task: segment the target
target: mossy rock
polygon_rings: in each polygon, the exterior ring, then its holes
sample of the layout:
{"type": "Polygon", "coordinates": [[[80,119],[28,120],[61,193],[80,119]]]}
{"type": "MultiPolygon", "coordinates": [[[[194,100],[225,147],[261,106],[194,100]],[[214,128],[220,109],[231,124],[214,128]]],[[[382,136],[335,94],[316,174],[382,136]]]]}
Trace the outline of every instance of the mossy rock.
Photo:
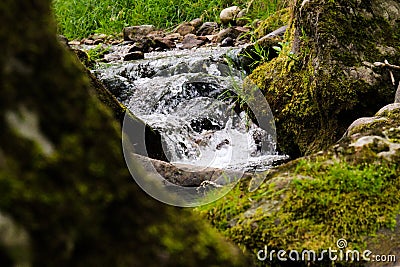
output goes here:
{"type": "Polygon", "coordinates": [[[261,38],[271,32],[283,26],[288,25],[290,18],[290,9],[288,8],[284,8],[280,10],[279,10],[269,17],[261,22],[260,26],[255,30],[254,34],[257,39],[261,38]]]}
{"type": "MultiPolygon", "coordinates": [[[[104,96],[97,94],[85,72],[75,57],[58,43],[49,0],[16,1],[7,0],[0,2],[0,20],[3,25],[13,25],[8,29],[4,29],[0,33],[2,55],[0,59],[0,129],[0,211],[28,233],[32,266],[246,266],[250,264],[240,251],[222,238],[212,229],[190,211],[171,207],[158,202],[148,196],[135,184],[126,167],[121,147],[121,130],[113,112],[98,100],[104,96]]],[[[4,244],[0,244],[0,263],[9,266],[19,262],[15,255],[4,244]]],[[[146,175],[138,171],[135,175],[146,175]]]]}
{"type": "MultiPolygon", "coordinates": [[[[250,77],[263,91],[274,114],[276,123],[279,148],[294,157],[312,153],[326,148],[341,137],[349,124],[357,118],[373,115],[380,107],[393,101],[395,92],[388,69],[373,67],[372,63],[387,60],[393,63],[400,61],[400,29],[395,21],[400,19],[399,4],[394,1],[384,4],[380,1],[337,1],[319,0],[317,1],[297,1],[291,10],[290,28],[287,32],[285,44],[279,56],[255,70],[250,77]]],[[[400,77],[400,72],[392,70],[394,77],[400,77]]]]}
{"type": "MultiPolygon", "coordinates": [[[[394,255],[398,259],[400,251],[399,235],[400,231],[400,143],[396,141],[400,138],[400,128],[400,121],[387,119],[381,124],[376,124],[367,130],[361,128],[350,137],[345,138],[339,143],[322,152],[295,160],[252,178],[265,180],[255,191],[249,191],[253,182],[251,178],[243,180],[227,195],[222,199],[198,210],[230,238],[247,250],[252,251],[255,259],[258,252],[268,246],[268,251],[293,250],[301,252],[305,250],[314,250],[319,257],[323,250],[330,248],[338,250],[337,241],[344,238],[347,242],[347,247],[342,251],[357,250],[361,253],[369,249],[374,255],[394,255]],[[376,135],[368,135],[372,130],[376,135]]],[[[259,266],[383,266],[378,262],[361,260],[357,262],[345,261],[330,261],[328,257],[323,261],[293,261],[283,262],[278,260],[275,254],[271,261],[260,261],[259,266]]],[[[395,262],[386,262],[387,266],[397,266],[395,262]]]]}

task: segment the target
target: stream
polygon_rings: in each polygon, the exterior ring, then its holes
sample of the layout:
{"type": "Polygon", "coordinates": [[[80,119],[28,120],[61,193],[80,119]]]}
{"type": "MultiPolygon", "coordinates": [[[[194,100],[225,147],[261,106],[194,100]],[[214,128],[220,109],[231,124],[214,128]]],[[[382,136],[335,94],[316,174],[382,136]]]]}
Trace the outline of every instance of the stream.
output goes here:
{"type": "Polygon", "coordinates": [[[161,134],[163,150],[168,159],[172,163],[188,164],[192,165],[250,172],[264,171],[281,162],[287,160],[287,156],[278,154],[276,150],[276,143],[275,132],[271,133],[254,123],[244,111],[240,109],[240,94],[244,79],[244,74],[227,63],[227,58],[235,60],[240,48],[209,47],[192,50],[173,50],[165,52],[154,52],[145,54],[145,59],[125,62],[121,61],[101,64],[97,67],[94,73],[118,99],[122,103],[135,115],[161,134]]]}

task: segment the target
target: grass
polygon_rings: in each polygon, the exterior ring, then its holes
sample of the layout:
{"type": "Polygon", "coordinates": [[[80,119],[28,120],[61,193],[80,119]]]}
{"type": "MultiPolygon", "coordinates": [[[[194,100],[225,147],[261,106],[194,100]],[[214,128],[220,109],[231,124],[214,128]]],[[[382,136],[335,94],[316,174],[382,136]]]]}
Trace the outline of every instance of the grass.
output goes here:
{"type": "MultiPolygon", "coordinates": [[[[53,8],[59,27],[59,33],[64,35],[70,39],[80,39],[96,33],[104,33],[110,35],[116,35],[122,32],[122,29],[127,26],[150,24],[154,25],[158,28],[170,28],[184,21],[189,21],[195,18],[201,17],[205,21],[218,21],[220,12],[223,8],[234,5],[244,8],[248,6],[248,0],[213,0],[209,1],[203,0],[192,1],[186,0],[181,1],[175,0],[70,0],[53,0],[53,8]]],[[[252,0],[248,18],[249,23],[254,18],[262,19],[267,17],[283,6],[288,1],[276,0],[252,0]]]]}

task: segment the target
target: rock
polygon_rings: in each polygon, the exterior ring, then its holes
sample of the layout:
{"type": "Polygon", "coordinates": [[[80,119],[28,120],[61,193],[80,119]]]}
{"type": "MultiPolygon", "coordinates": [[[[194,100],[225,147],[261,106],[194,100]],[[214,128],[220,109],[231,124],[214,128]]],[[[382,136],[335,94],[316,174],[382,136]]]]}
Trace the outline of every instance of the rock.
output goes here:
{"type": "Polygon", "coordinates": [[[175,33],[179,33],[182,36],[186,36],[187,34],[191,34],[195,32],[196,28],[190,23],[181,23],[174,31],[175,33]]]}
{"type": "MultiPolygon", "coordinates": [[[[203,182],[208,181],[212,182],[218,179],[222,175],[227,172],[221,169],[206,167],[208,168],[190,165],[174,163],[175,164],[167,163],[168,162],[153,159],[149,159],[155,169],[161,176],[166,178],[170,182],[177,185],[188,187],[196,187],[200,186],[203,182]]],[[[140,155],[133,155],[137,160],[145,165],[149,160],[148,158],[144,157],[140,155]]],[[[238,176],[248,177],[249,175],[247,172],[244,176],[242,172],[238,172],[232,171],[230,175],[237,173],[238,176]]]]}
{"type": "Polygon", "coordinates": [[[234,39],[230,37],[225,38],[221,43],[221,46],[224,47],[233,46],[234,44],[234,39]]]}
{"type": "Polygon", "coordinates": [[[254,33],[255,37],[259,39],[273,31],[281,27],[289,24],[290,18],[290,10],[289,8],[285,8],[276,12],[263,21],[258,20],[254,20],[252,24],[253,28],[255,29],[254,33]]]}
{"type": "Polygon", "coordinates": [[[215,40],[217,42],[223,42],[221,41],[228,37],[229,37],[235,40],[242,35],[249,32],[249,29],[243,27],[231,26],[231,27],[221,30],[218,34],[215,40]]]}
{"type": "Polygon", "coordinates": [[[283,36],[286,31],[288,26],[286,25],[284,26],[283,26],[269,33],[265,36],[262,38],[268,38],[283,37],[283,36]]]}
{"type": "Polygon", "coordinates": [[[398,115],[396,116],[400,117],[400,103],[392,103],[394,104],[389,104],[380,109],[375,115],[377,117],[388,117],[394,119],[396,119],[395,115],[398,115]]]}
{"type": "Polygon", "coordinates": [[[65,36],[61,35],[57,35],[58,41],[62,44],[67,48],[70,48],[70,45],[68,40],[65,36]]]}
{"type": "Polygon", "coordinates": [[[234,23],[238,14],[239,14],[240,10],[241,9],[237,6],[233,6],[226,8],[221,11],[220,16],[221,23],[224,24],[234,23]]]}
{"type": "Polygon", "coordinates": [[[135,60],[144,59],[144,53],[140,51],[137,51],[129,53],[124,56],[124,61],[130,61],[135,60]]]}
{"type": "Polygon", "coordinates": [[[201,18],[197,18],[191,21],[190,22],[191,25],[197,29],[201,26],[203,22],[201,18]]]}
{"type": "Polygon", "coordinates": [[[123,30],[123,36],[125,41],[139,41],[143,38],[147,36],[147,35],[155,30],[155,27],[152,25],[140,25],[142,26],[137,26],[125,27],[123,30]]]}
{"type": "Polygon", "coordinates": [[[72,40],[74,41],[70,41],[68,42],[69,46],[76,46],[81,45],[81,42],[76,40],[72,40]]]}
{"type": "Polygon", "coordinates": [[[246,9],[242,9],[238,14],[236,18],[236,24],[239,26],[244,26],[250,21],[246,18],[248,11],[247,9],[246,9]]]}
{"type": "Polygon", "coordinates": [[[151,38],[145,37],[140,40],[135,42],[130,48],[128,52],[128,53],[140,51],[140,52],[147,53],[152,51],[154,43],[153,42],[151,38]]]}
{"type": "Polygon", "coordinates": [[[176,47],[176,46],[175,42],[168,38],[165,38],[157,37],[153,39],[153,46],[155,49],[156,50],[168,50],[176,47]]]}
{"type": "MultiPolygon", "coordinates": [[[[91,79],[73,53],[67,50],[58,43],[56,36],[56,25],[51,14],[51,1],[32,0],[26,1],[2,0],[1,12],[8,15],[0,16],[1,25],[13,25],[13,28],[4,28],[0,33],[0,51],[7,51],[0,59],[0,115],[0,185],[0,211],[26,232],[29,237],[31,263],[22,262],[25,256],[20,248],[12,254],[0,244],[0,258],[2,266],[155,266],[246,266],[251,265],[237,247],[233,246],[191,211],[168,206],[150,197],[136,184],[127,170],[121,147],[121,128],[111,108],[102,103],[116,103],[104,95],[104,102],[98,100],[101,96],[91,83],[91,79]],[[12,15],[22,11],[25,19],[12,15]]],[[[146,176],[143,172],[136,170],[135,175],[146,176]]],[[[7,237],[2,232],[0,240],[7,237]]],[[[19,238],[12,238],[15,243],[19,238]]]]}
{"type": "Polygon", "coordinates": [[[397,88],[396,95],[395,93],[395,98],[394,102],[396,103],[400,103],[400,82],[397,88]]]}
{"type": "Polygon", "coordinates": [[[374,127],[376,123],[385,123],[388,121],[384,118],[380,117],[376,116],[377,117],[366,117],[360,118],[354,121],[348,128],[345,134],[344,133],[344,137],[349,137],[356,133],[358,133],[361,131],[365,131],[366,129],[370,129],[374,127]]]}
{"type": "Polygon", "coordinates": [[[238,66],[245,70],[247,73],[251,73],[255,69],[263,62],[267,62],[275,58],[279,55],[275,48],[279,46],[280,39],[271,38],[262,38],[253,43],[249,44],[242,49],[238,56],[237,62],[238,66]]]}
{"type": "Polygon", "coordinates": [[[181,35],[178,33],[171,33],[173,34],[169,34],[165,36],[165,38],[175,42],[182,40],[183,40],[181,35]]]}
{"type": "Polygon", "coordinates": [[[215,22],[206,22],[202,24],[202,25],[198,30],[196,34],[199,36],[202,36],[211,35],[217,32],[219,27],[218,28],[218,24],[215,22]]]}
{"type": "MultiPolygon", "coordinates": [[[[230,238],[247,249],[260,248],[267,242],[269,251],[290,247],[293,250],[301,251],[305,248],[315,251],[320,251],[327,247],[337,247],[339,237],[345,236],[347,250],[372,251],[378,255],[397,255],[400,251],[400,220],[399,201],[400,171],[398,164],[400,157],[400,110],[397,104],[391,104],[382,108],[374,117],[385,116],[381,122],[374,124],[367,132],[362,127],[354,130],[353,138],[347,138],[323,151],[292,161],[254,177],[242,179],[236,187],[225,196],[210,207],[206,207],[203,211],[212,223],[230,238]],[[260,178],[264,180],[259,187],[250,189],[260,178]],[[371,218],[370,223],[364,223],[366,218],[371,218]],[[233,198],[236,202],[230,205],[233,198]]],[[[381,266],[380,264],[366,260],[360,262],[361,266],[381,266]]],[[[279,258],[274,258],[267,264],[279,266],[279,258]]],[[[386,266],[397,266],[399,262],[393,261],[386,266]]],[[[354,266],[354,262],[343,263],[343,266],[354,266]]],[[[367,118],[364,122],[373,121],[367,118]]]]}
{"type": "Polygon", "coordinates": [[[190,49],[195,47],[199,47],[205,44],[207,42],[203,39],[201,39],[197,36],[193,34],[187,34],[184,39],[182,43],[182,49],[190,49]]]}
{"type": "MultiPolygon", "coordinates": [[[[344,1],[335,2],[323,1],[312,2],[308,1],[298,2],[290,16],[295,16],[286,32],[285,39],[281,43],[281,51],[277,57],[254,70],[250,77],[266,95],[271,108],[274,113],[279,146],[281,150],[295,157],[320,151],[339,140],[351,122],[360,117],[371,117],[377,109],[393,101],[394,90],[388,70],[380,68],[361,66],[362,62],[381,62],[386,59],[390,62],[398,62],[400,58],[400,49],[387,53],[378,47],[400,47],[400,36],[395,33],[399,31],[392,23],[396,16],[391,10],[400,5],[392,0],[388,6],[379,0],[375,0],[368,4],[373,11],[381,8],[379,12],[371,12],[362,8],[363,3],[355,7],[344,1]],[[385,14],[392,14],[387,21],[385,14]],[[358,35],[362,31],[363,37],[358,35]],[[374,43],[367,41],[374,39],[374,43]]],[[[396,70],[393,76],[400,76],[400,72],[396,70]]]]}

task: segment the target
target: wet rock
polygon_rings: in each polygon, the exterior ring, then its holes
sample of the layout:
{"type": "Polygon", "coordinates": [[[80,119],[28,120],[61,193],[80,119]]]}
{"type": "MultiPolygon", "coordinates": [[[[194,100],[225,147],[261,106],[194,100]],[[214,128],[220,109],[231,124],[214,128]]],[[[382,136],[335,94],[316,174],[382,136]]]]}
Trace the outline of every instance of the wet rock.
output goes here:
{"type": "Polygon", "coordinates": [[[182,43],[182,49],[190,49],[195,47],[199,47],[205,44],[206,42],[207,41],[203,38],[201,38],[193,34],[187,34],[184,39],[182,43]]]}
{"type": "Polygon", "coordinates": [[[232,6],[222,10],[220,14],[220,19],[222,24],[226,24],[233,23],[235,22],[238,14],[239,14],[240,10],[241,9],[237,6],[232,6]]]}
{"type": "Polygon", "coordinates": [[[136,41],[130,48],[128,52],[129,53],[139,51],[146,53],[151,52],[153,48],[153,42],[151,38],[145,37],[140,40],[141,41],[136,41]]]}
{"type": "Polygon", "coordinates": [[[234,39],[230,37],[225,38],[221,43],[221,46],[224,47],[233,46],[234,44],[234,39]]]}
{"type": "Polygon", "coordinates": [[[202,36],[211,35],[217,32],[219,28],[218,24],[215,22],[206,22],[202,24],[202,25],[199,29],[196,34],[199,36],[202,36]]]}
{"type": "Polygon", "coordinates": [[[134,51],[136,52],[131,52],[125,55],[124,57],[124,61],[130,61],[135,60],[144,59],[144,53],[140,51],[134,51]]]}
{"type": "MultiPolygon", "coordinates": [[[[210,181],[215,181],[222,175],[227,171],[222,170],[222,169],[206,167],[202,167],[191,165],[175,163],[173,164],[158,160],[150,159],[151,164],[152,164],[157,172],[168,181],[176,185],[188,187],[196,187],[200,186],[203,182],[210,181]]],[[[135,158],[144,165],[149,161],[149,159],[140,155],[135,155],[135,158]]],[[[243,173],[237,171],[237,175],[243,176],[243,173]]],[[[236,172],[230,172],[230,174],[234,174],[236,172]]],[[[245,176],[249,176],[246,173],[245,176]]]]}
{"type": "Polygon", "coordinates": [[[150,33],[154,31],[155,29],[156,28],[152,25],[140,25],[142,26],[137,26],[125,27],[123,30],[123,36],[125,41],[139,41],[150,33]]]}
{"type": "Polygon", "coordinates": [[[234,40],[235,40],[242,35],[249,32],[249,30],[248,28],[233,26],[230,27],[222,30],[218,33],[218,34],[215,39],[216,42],[223,42],[221,41],[229,37],[234,40]]]}

